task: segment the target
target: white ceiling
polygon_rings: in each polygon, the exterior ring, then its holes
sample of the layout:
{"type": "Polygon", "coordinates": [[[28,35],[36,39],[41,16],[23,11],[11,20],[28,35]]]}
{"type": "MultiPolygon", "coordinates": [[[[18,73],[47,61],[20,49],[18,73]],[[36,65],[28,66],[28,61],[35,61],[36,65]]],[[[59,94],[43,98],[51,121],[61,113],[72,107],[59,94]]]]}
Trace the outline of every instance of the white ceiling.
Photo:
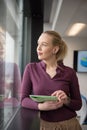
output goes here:
{"type": "Polygon", "coordinates": [[[48,4],[47,1],[47,0],[45,2],[45,11],[44,16],[45,14],[44,18],[45,16],[44,21],[44,30],[50,29],[54,30],[58,32],[63,36],[67,36],[67,33],[66,33],[70,26],[75,23],[85,23],[86,25],[86,26],[83,31],[82,31],[76,36],[82,37],[86,37],[87,39],[87,0],[48,0],[48,4]]]}

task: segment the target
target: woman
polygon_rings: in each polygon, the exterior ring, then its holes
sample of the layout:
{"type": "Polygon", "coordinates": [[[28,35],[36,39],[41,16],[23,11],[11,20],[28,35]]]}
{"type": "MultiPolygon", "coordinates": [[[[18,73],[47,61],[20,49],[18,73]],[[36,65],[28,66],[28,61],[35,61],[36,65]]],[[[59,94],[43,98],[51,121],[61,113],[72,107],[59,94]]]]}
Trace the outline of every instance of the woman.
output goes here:
{"type": "Polygon", "coordinates": [[[82,105],[82,103],[80,95],[78,80],[75,72],[72,68],[65,66],[62,62],[65,56],[67,51],[67,47],[65,43],[57,32],[53,31],[46,31],[41,34],[38,40],[37,52],[38,58],[41,61],[37,63],[31,63],[26,66],[23,77],[22,84],[22,95],[21,102],[22,106],[26,108],[39,110],[40,112],[41,123],[40,130],[81,130],[81,128],[76,118],[76,111],[80,109],[82,105]],[[32,94],[32,93],[36,95],[47,95],[56,96],[58,99],[58,101],[46,101],[42,103],[38,103],[29,98],[29,95],[32,94]]]}

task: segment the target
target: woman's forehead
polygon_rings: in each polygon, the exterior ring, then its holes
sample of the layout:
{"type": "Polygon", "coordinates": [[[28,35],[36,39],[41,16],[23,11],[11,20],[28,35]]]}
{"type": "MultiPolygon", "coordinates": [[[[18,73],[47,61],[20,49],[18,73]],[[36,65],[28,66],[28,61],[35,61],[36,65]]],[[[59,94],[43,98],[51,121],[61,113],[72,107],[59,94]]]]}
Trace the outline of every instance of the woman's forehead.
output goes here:
{"type": "Polygon", "coordinates": [[[52,41],[52,36],[51,36],[48,34],[42,33],[39,38],[38,41],[46,41],[47,42],[52,41]]]}

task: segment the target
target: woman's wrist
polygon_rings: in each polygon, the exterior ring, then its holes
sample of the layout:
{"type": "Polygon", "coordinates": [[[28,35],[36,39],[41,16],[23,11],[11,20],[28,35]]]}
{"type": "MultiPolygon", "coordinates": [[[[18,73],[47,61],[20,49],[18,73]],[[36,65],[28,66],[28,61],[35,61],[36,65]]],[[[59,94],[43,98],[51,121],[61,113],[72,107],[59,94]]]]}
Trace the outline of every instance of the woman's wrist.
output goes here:
{"type": "Polygon", "coordinates": [[[64,105],[69,105],[71,100],[70,97],[67,97],[66,102],[65,100],[64,105]]]}

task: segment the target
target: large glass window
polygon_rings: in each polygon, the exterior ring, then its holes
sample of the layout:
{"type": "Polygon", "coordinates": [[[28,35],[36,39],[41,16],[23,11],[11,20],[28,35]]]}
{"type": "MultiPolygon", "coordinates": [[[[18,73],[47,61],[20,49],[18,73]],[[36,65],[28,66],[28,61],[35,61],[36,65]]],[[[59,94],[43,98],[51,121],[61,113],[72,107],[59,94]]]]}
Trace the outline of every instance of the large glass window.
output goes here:
{"type": "Polygon", "coordinates": [[[9,123],[9,122],[13,116],[20,106],[20,96],[21,78],[20,69],[21,61],[18,59],[21,59],[21,55],[22,45],[22,0],[0,0],[0,130],[7,126],[9,123]]]}

